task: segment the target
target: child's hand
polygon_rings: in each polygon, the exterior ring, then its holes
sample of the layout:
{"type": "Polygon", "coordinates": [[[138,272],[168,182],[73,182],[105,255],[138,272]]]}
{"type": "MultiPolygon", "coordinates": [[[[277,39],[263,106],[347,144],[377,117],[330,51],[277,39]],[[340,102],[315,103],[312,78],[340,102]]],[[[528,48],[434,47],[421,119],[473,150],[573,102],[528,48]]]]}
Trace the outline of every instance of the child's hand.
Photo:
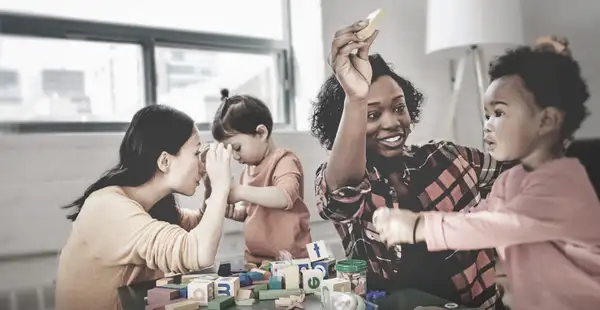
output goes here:
{"type": "Polygon", "coordinates": [[[228,203],[233,204],[235,204],[243,200],[241,196],[241,186],[238,182],[232,181],[230,188],[228,199],[228,203]]]}
{"type": "Polygon", "coordinates": [[[377,232],[379,233],[381,241],[388,246],[393,246],[399,244],[412,244],[414,235],[414,226],[417,220],[420,215],[411,211],[399,209],[392,209],[385,207],[383,207],[376,210],[373,215],[373,223],[377,232]]]}

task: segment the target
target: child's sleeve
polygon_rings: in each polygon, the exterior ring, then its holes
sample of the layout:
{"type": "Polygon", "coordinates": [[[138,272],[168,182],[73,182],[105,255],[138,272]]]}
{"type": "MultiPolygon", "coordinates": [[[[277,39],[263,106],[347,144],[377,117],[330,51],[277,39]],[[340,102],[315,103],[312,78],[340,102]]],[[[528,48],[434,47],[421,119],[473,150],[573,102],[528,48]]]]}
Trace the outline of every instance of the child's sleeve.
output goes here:
{"type": "Polygon", "coordinates": [[[298,158],[293,153],[289,152],[278,161],[273,173],[273,185],[283,191],[287,199],[287,204],[284,210],[290,210],[294,205],[296,201],[300,196],[301,186],[303,186],[303,172],[301,164],[298,158]]]}
{"type": "Polygon", "coordinates": [[[581,216],[585,211],[585,206],[579,202],[574,185],[565,176],[545,174],[541,174],[535,178],[531,178],[523,182],[521,193],[508,201],[492,194],[488,203],[495,211],[483,210],[478,212],[466,213],[428,212],[423,214],[425,240],[430,251],[451,249],[458,250],[471,250],[498,247],[504,247],[519,244],[559,240],[587,238],[583,235],[580,225],[585,219],[581,216]]]}

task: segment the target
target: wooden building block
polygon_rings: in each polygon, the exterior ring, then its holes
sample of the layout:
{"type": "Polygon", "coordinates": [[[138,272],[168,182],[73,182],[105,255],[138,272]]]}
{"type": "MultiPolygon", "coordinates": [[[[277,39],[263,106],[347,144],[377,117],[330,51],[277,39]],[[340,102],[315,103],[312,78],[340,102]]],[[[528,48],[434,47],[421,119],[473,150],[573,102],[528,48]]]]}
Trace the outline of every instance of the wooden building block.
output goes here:
{"type": "Polygon", "coordinates": [[[236,277],[220,277],[222,278],[217,279],[215,283],[216,285],[217,295],[221,295],[235,297],[237,293],[240,288],[240,279],[236,277]]]}
{"type": "Polygon", "coordinates": [[[194,310],[198,309],[201,305],[202,304],[198,301],[192,300],[187,299],[189,300],[184,300],[169,304],[165,305],[165,310],[194,310]]]}
{"type": "Polygon", "coordinates": [[[367,19],[368,23],[367,27],[364,28],[360,31],[356,33],[356,37],[357,36],[359,40],[363,41],[371,37],[376,29],[376,22],[381,15],[381,9],[377,9],[377,10],[368,15],[367,19]]]}
{"type": "Polygon", "coordinates": [[[213,300],[208,303],[208,309],[213,310],[220,310],[225,309],[234,305],[235,305],[235,298],[231,296],[227,296],[221,295],[223,296],[218,296],[213,300]]]}
{"type": "MultiPolygon", "coordinates": [[[[250,271],[250,272],[254,272],[261,273],[263,278],[261,279],[270,279],[268,278],[272,275],[271,274],[269,271],[263,270],[259,268],[255,268],[250,271]]],[[[254,281],[253,282],[254,284],[254,281]]]]}
{"type": "Polygon", "coordinates": [[[191,282],[187,285],[187,299],[198,301],[202,305],[206,306],[210,301],[214,299],[215,295],[215,285],[214,281],[205,281],[197,279],[191,282]]]}
{"type": "Polygon", "coordinates": [[[250,270],[254,269],[259,267],[255,264],[251,263],[245,263],[244,268],[247,271],[252,271],[250,270]]]}
{"type": "Polygon", "coordinates": [[[275,300],[275,306],[278,307],[288,307],[292,305],[292,300],[289,298],[279,298],[275,300]]]}
{"type": "Polygon", "coordinates": [[[237,306],[251,306],[255,304],[256,300],[254,299],[248,299],[244,300],[237,300],[235,301],[237,306]]]}
{"type": "Polygon", "coordinates": [[[306,293],[311,293],[320,292],[323,284],[324,279],[324,275],[321,271],[313,269],[302,270],[303,288],[306,293]]]}
{"type": "Polygon", "coordinates": [[[335,259],[329,258],[324,260],[312,262],[312,268],[320,271],[324,273],[324,279],[335,278],[337,273],[336,274],[335,266],[336,262],[335,259]]]}
{"type": "Polygon", "coordinates": [[[147,295],[148,299],[147,300],[148,304],[164,304],[172,300],[179,298],[179,289],[172,289],[156,287],[148,290],[147,295]]]}
{"type": "Polygon", "coordinates": [[[319,261],[325,259],[329,258],[329,253],[324,241],[323,240],[319,240],[319,241],[312,242],[306,245],[306,246],[311,262],[319,261]]]}
{"type": "Polygon", "coordinates": [[[307,269],[311,269],[312,265],[311,264],[311,260],[308,258],[304,259],[296,259],[292,261],[293,264],[298,265],[300,273],[303,270],[307,269]]]}
{"type": "Polygon", "coordinates": [[[168,283],[160,286],[156,286],[159,288],[175,289],[180,290],[187,287],[187,285],[183,284],[168,283]]]}
{"type": "Polygon", "coordinates": [[[194,280],[199,278],[203,278],[203,275],[197,274],[188,274],[186,275],[182,275],[181,278],[181,284],[187,284],[194,280]]]}
{"type": "Polygon", "coordinates": [[[257,297],[258,297],[260,291],[264,290],[268,290],[269,289],[267,284],[257,284],[259,285],[254,285],[253,290],[254,296],[257,297]]]}
{"type": "Polygon", "coordinates": [[[326,289],[330,292],[335,292],[350,293],[351,291],[351,285],[349,280],[337,278],[332,278],[330,279],[325,279],[321,287],[321,296],[324,296],[323,291],[325,289],[326,289]]]}
{"type": "Polygon", "coordinates": [[[269,283],[268,285],[270,290],[274,290],[283,289],[283,277],[279,276],[273,276],[269,279],[269,283]]]}
{"type": "Polygon", "coordinates": [[[286,267],[282,270],[285,287],[285,289],[299,289],[300,287],[300,281],[299,266],[297,265],[291,265],[286,267]]]}
{"type": "Polygon", "coordinates": [[[271,275],[274,276],[283,276],[282,271],[283,269],[291,264],[290,262],[278,261],[276,262],[272,262],[271,265],[271,275]]]}
{"type": "Polygon", "coordinates": [[[240,289],[237,294],[236,299],[239,300],[253,299],[253,290],[249,289],[240,289]]]}
{"type": "Polygon", "coordinates": [[[293,295],[300,295],[304,292],[300,289],[290,289],[288,290],[263,290],[259,292],[259,300],[274,300],[281,297],[289,297],[293,295]]]}
{"type": "Polygon", "coordinates": [[[168,284],[174,283],[174,279],[172,278],[164,278],[156,280],[156,286],[160,286],[168,284]]]}

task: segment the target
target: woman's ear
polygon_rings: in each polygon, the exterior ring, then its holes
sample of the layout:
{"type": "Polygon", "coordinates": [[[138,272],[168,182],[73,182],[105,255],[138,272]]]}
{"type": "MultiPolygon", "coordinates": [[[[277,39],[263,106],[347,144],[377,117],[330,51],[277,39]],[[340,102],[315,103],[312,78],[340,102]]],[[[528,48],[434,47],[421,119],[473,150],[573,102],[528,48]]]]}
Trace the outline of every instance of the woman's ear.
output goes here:
{"type": "Polygon", "coordinates": [[[168,153],[163,151],[160,155],[157,160],[157,166],[160,171],[167,174],[171,161],[170,157],[168,153]]]}
{"type": "Polygon", "coordinates": [[[266,126],[262,124],[256,127],[256,132],[259,136],[261,140],[266,141],[269,136],[269,132],[266,126]]]}

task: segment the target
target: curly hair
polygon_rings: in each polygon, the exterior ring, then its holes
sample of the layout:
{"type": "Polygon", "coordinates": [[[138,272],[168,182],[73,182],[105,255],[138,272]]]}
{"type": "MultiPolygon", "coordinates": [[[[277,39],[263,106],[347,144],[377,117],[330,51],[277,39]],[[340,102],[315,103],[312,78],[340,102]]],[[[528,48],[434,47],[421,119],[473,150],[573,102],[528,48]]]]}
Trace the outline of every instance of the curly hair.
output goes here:
{"type": "MultiPolygon", "coordinates": [[[[311,119],[311,134],[315,137],[319,139],[321,145],[328,150],[332,149],[341,119],[342,113],[344,107],[345,93],[335,75],[331,75],[321,87],[316,99],[312,104],[313,108],[311,119]]],[[[418,123],[420,119],[421,108],[424,98],[423,94],[415,88],[411,82],[397,75],[379,54],[373,54],[369,56],[369,61],[372,67],[373,73],[371,83],[375,82],[379,78],[385,76],[389,76],[401,87],[404,92],[407,107],[412,123],[418,123]]]]}
{"type": "Polygon", "coordinates": [[[564,118],[561,130],[562,138],[569,139],[580,127],[583,121],[589,114],[584,104],[590,96],[587,85],[581,74],[580,65],[567,53],[561,54],[546,48],[520,47],[509,51],[490,64],[489,73],[491,81],[507,76],[516,75],[522,79],[526,88],[534,95],[536,104],[540,107],[554,107],[564,112],[564,118]]]}

